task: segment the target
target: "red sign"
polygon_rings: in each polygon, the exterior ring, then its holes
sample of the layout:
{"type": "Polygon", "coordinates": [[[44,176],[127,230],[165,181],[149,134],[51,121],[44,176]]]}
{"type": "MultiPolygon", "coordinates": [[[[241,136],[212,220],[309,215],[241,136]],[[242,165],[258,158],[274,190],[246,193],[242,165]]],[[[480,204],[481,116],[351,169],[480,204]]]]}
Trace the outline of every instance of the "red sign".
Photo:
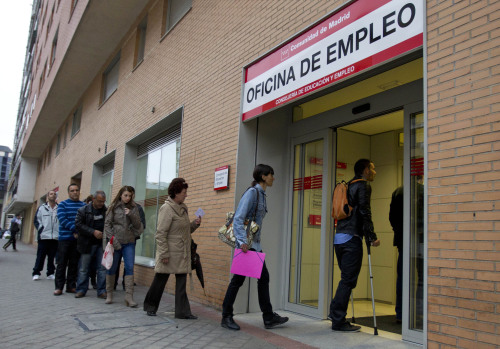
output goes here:
{"type": "Polygon", "coordinates": [[[318,175],[314,176],[306,177],[302,178],[298,178],[294,179],[294,185],[293,190],[296,191],[314,189],[321,189],[322,187],[322,175],[318,175]]]}
{"type": "Polygon", "coordinates": [[[309,215],[309,225],[321,226],[321,215],[309,215]]]}
{"type": "Polygon", "coordinates": [[[219,190],[228,189],[228,182],[229,166],[227,165],[215,169],[214,188],[214,190],[219,190]]]}
{"type": "Polygon", "coordinates": [[[337,162],[336,164],[336,168],[339,169],[345,169],[347,168],[347,164],[342,162],[337,162]]]}
{"type": "Polygon", "coordinates": [[[261,59],[245,68],[241,113],[243,122],[275,108],[333,84],[348,77],[415,49],[419,48],[423,45],[424,2],[420,0],[357,0],[276,49],[261,59]]]}

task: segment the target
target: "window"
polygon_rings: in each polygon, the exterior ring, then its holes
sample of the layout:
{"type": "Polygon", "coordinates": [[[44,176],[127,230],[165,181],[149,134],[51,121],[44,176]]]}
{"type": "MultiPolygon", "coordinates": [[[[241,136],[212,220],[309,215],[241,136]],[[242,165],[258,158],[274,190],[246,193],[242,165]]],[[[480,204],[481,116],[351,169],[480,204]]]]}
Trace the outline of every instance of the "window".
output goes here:
{"type": "Polygon", "coordinates": [[[39,91],[39,93],[42,88],[45,80],[45,79],[47,67],[47,61],[46,61],[40,77],[39,91]]]}
{"type": "Polygon", "coordinates": [[[108,67],[105,71],[103,75],[102,92],[102,99],[101,103],[103,103],[116,91],[118,84],[119,63],[120,61],[120,52],[112,61],[108,67]]]}
{"type": "Polygon", "coordinates": [[[70,15],[72,15],[75,9],[78,2],[78,0],[71,0],[71,6],[70,15]]]}
{"type": "Polygon", "coordinates": [[[55,152],[56,157],[60,152],[61,144],[61,135],[59,132],[57,135],[56,150],[56,154],[55,152]]]}
{"type": "Polygon", "coordinates": [[[101,190],[103,190],[106,194],[106,205],[110,204],[113,198],[111,197],[112,193],[113,182],[114,172],[114,160],[111,160],[113,161],[107,163],[102,166],[101,185],[101,190]]]}
{"type": "Polygon", "coordinates": [[[65,148],[67,143],[67,137],[68,127],[68,123],[66,123],[64,127],[63,134],[64,132],[63,143],[63,148],[65,148]]]}
{"type": "Polygon", "coordinates": [[[51,161],[52,148],[52,144],[51,144],[48,149],[48,151],[47,158],[48,156],[47,162],[47,166],[50,165],[51,161]]]}
{"type": "Polygon", "coordinates": [[[147,21],[147,17],[145,17],[141,22],[138,27],[137,29],[136,40],[136,45],[134,61],[134,66],[136,66],[140,63],[141,63],[144,58],[145,45],[146,39],[147,21]]]}
{"type": "Polygon", "coordinates": [[[72,127],[71,134],[71,138],[73,138],[75,134],[79,131],[80,127],[82,110],[82,106],[81,106],[77,108],[73,114],[72,127]]]}
{"type": "Polygon", "coordinates": [[[52,11],[49,19],[47,25],[46,38],[47,38],[51,28],[51,26],[53,22],[53,17],[55,9],[55,3],[52,8],[52,11]]]}
{"type": "Polygon", "coordinates": [[[57,49],[58,33],[59,28],[58,28],[54,37],[52,44],[51,55],[50,62],[50,66],[52,66],[55,60],[56,50],[57,49]]]}
{"type": "Polygon", "coordinates": [[[165,201],[168,195],[168,187],[172,179],[178,176],[180,149],[180,133],[181,129],[180,124],[138,146],[137,151],[137,174],[135,186],[136,192],[135,200],[143,207],[146,218],[146,228],[140,240],[137,241],[136,250],[136,256],[146,258],[138,258],[138,263],[142,259],[153,259],[155,256],[155,236],[158,210],[165,201]]]}
{"type": "Polygon", "coordinates": [[[190,9],[192,5],[192,0],[164,0],[163,23],[163,35],[169,32],[182,18],[190,9]]]}

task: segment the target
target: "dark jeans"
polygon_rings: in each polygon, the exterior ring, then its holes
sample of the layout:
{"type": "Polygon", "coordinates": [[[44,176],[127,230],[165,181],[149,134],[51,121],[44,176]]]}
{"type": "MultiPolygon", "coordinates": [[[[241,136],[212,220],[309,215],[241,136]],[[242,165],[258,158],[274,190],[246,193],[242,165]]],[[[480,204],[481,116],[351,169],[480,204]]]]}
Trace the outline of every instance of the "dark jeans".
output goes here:
{"type": "Polygon", "coordinates": [[[63,290],[65,283],[66,285],[66,290],[76,288],[78,265],[80,255],[77,249],[77,240],[61,240],[58,242],[57,259],[57,265],[55,277],[55,289],[63,290]]]}
{"type": "Polygon", "coordinates": [[[403,251],[402,247],[398,247],[397,273],[396,290],[396,307],[395,305],[396,318],[399,320],[403,319],[402,318],[402,282],[403,277],[402,273],[403,255],[403,251]]]}
{"type": "MultiPolygon", "coordinates": [[[[155,312],[158,310],[160,301],[162,297],[166,284],[169,278],[170,274],[158,273],[156,272],[152,283],[145,298],[143,307],[144,311],[151,311],[155,312]]],[[[175,302],[175,317],[179,317],[182,318],[191,315],[191,311],[189,302],[186,291],[186,284],[187,274],[175,274],[176,279],[175,302]]]]}
{"type": "Polygon", "coordinates": [[[12,243],[13,249],[14,250],[16,250],[16,237],[17,233],[11,233],[11,237],[9,239],[7,243],[5,243],[3,247],[6,250],[12,243]]]}
{"type": "Polygon", "coordinates": [[[332,320],[332,327],[340,326],[344,323],[350,297],[352,290],[356,287],[357,281],[361,268],[363,256],[363,251],[362,240],[358,237],[355,236],[344,244],[334,245],[336,255],[339,267],[341,271],[341,279],[338,285],[336,293],[330,305],[330,316],[332,320]]]}
{"type": "MultiPolygon", "coordinates": [[[[273,309],[270,301],[269,286],[269,275],[265,261],[264,263],[261,276],[257,283],[258,293],[258,299],[261,311],[262,311],[264,321],[272,320],[273,316],[273,309]]],[[[240,275],[234,274],[227,289],[223,303],[223,309],[222,313],[223,317],[229,316],[233,316],[233,306],[239,289],[243,284],[246,277],[240,275]]]]}
{"type": "Polygon", "coordinates": [[[42,271],[45,263],[45,259],[47,256],[47,276],[55,274],[55,267],[54,262],[58,246],[58,241],[51,239],[47,239],[45,240],[39,240],[38,242],[37,255],[35,265],[33,271],[32,276],[37,275],[41,275],[41,271],[42,271]]]}
{"type": "Polygon", "coordinates": [[[97,268],[97,294],[98,296],[106,292],[106,271],[105,267],[101,265],[103,255],[103,251],[102,244],[99,244],[91,246],[90,254],[81,254],[79,265],[77,291],[85,294],[88,290],[91,265],[93,265],[95,270],[97,268]]]}

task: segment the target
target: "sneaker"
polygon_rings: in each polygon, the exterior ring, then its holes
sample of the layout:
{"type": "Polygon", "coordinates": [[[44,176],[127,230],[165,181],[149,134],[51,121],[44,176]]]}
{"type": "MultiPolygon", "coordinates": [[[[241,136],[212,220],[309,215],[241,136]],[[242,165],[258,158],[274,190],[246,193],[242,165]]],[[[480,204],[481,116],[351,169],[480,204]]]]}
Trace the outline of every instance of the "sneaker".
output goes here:
{"type": "Polygon", "coordinates": [[[35,281],[40,280],[40,275],[33,275],[32,280],[35,281]]]}
{"type": "Polygon", "coordinates": [[[51,280],[55,280],[55,275],[53,274],[50,275],[49,276],[48,274],[47,279],[51,280]]]}
{"type": "Polygon", "coordinates": [[[362,326],[352,325],[347,321],[338,326],[336,326],[332,325],[332,329],[333,331],[344,332],[356,332],[360,331],[361,327],[362,326]]]}
{"type": "Polygon", "coordinates": [[[240,326],[233,320],[233,316],[231,315],[229,316],[223,316],[221,323],[221,326],[230,330],[240,330],[240,326]]]}
{"type": "Polygon", "coordinates": [[[289,319],[288,317],[282,317],[277,314],[278,313],[273,313],[273,318],[270,320],[264,320],[264,325],[266,329],[270,329],[282,324],[286,323],[289,319]]]}

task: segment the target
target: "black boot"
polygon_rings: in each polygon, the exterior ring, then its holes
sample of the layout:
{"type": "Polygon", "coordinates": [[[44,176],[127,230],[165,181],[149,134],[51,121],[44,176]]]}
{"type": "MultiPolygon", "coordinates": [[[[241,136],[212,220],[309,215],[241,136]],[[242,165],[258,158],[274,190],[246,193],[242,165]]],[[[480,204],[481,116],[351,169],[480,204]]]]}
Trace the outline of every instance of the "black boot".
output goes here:
{"type": "Polygon", "coordinates": [[[224,316],[222,317],[221,326],[230,330],[240,330],[240,326],[233,320],[233,316],[231,315],[229,316],[224,316]]]}

